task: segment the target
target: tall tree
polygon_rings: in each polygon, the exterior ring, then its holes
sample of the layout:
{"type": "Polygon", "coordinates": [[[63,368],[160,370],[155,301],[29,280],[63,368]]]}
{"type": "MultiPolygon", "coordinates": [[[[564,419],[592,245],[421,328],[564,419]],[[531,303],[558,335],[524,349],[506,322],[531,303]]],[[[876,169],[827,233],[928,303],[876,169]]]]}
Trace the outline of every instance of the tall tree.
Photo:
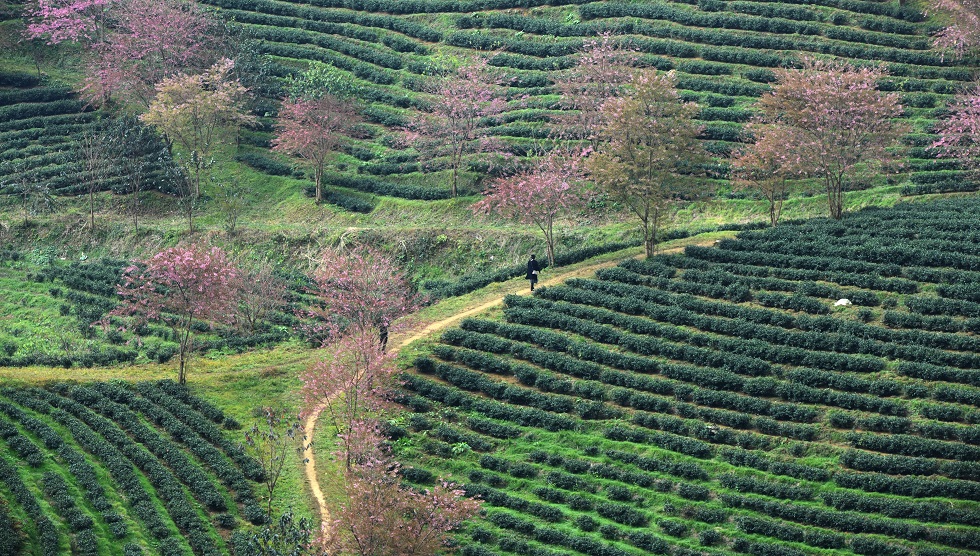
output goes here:
{"type": "Polygon", "coordinates": [[[307,332],[311,338],[328,339],[338,337],[349,332],[373,331],[383,352],[386,345],[389,330],[396,319],[411,312],[419,302],[404,271],[392,260],[380,250],[366,245],[349,249],[327,249],[320,254],[319,265],[313,274],[314,285],[312,292],[319,301],[308,311],[315,321],[307,332]]]}
{"type": "Polygon", "coordinates": [[[658,242],[658,231],[672,207],[679,201],[696,197],[700,195],[698,175],[707,155],[697,138],[700,130],[693,120],[699,109],[694,103],[681,103],[676,88],[676,77],[673,72],[659,73],[653,70],[637,72],[623,97],[609,99],[601,108],[606,125],[602,129],[600,149],[588,158],[588,168],[596,183],[639,218],[646,254],[652,257],[658,242]]]}
{"type": "Polygon", "coordinates": [[[584,159],[581,153],[554,149],[533,163],[531,167],[512,175],[495,179],[485,193],[485,197],[471,207],[474,212],[498,214],[506,218],[537,226],[543,234],[546,242],[549,264],[555,264],[555,224],[558,219],[585,206],[587,199],[583,186],[584,174],[584,159]]]}
{"type": "Polygon", "coordinates": [[[932,144],[932,148],[940,157],[957,159],[963,167],[975,170],[980,169],[980,85],[975,85],[967,91],[954,98],[948,106],[949,116],[936,124],[935,129],[940,138],[932,144]]]}
{"type": "Polygon", "coordinates": [[[263,471],[263,481],[266,485],[267,501],[267,514],[272,520],[272,509],[275,492],[288,460],[287,455],[291,450],[302,454],[306,447],[299,418],[295,414],[291,414],[283,408],[262,407],[263,422],[255,423],[251,429],[244,431],[245,440],[244,445],[247,452],[258,461],[263,471]]]}
{"type": "Polygon", "coordinates": [[[166,143],[151,127],[145,125],[135,116],[121,115],[110,126],[108,134],[110,148],[117,161],[120,174],[128,185],[127,192],[131,195],[130,208],[135,232],[139,232],[140,193],[154,184],[165,186],[178,179],[183,180],[182,172],[176,167],[166,143]]]}
{"type": "Polygon", "coordinates": [[[297,156],[305,161],[313,169],[316,203],[320,204],[323,198],[322,185],[324,170],[329,157],[337,151],[354,131],[356,125],[362,121],[353,102],[328,94],[324,94],[316,98],[287,100],[283,102],[276,125],[277,133],[272,143],[274,150],[297,156]]]}
{"type": "Polygon", "coordinates": [[[958,59],[980,44],[980,0],[928,0],[925,5],[946,16],[951,24],[934,35],[934,43],[936,47],[951,51],[958,59]]]}
{"type": "Polygon", "coordinates": [[[453,197],[458,195],[459,177],[464,157],[472,153],[488,153],[503,154],[503,147],[490,134],[491,119],[505,110],[506,104],[501,88],[488,68],[486,61],[481,59],[464,65],[447,76],[435,78],[432,88],[431,111],[423,114],[412,127],[417,134],[418,146],[432,157],[448,156],[451,171],[450,190],[453,197]]]}
{"type": "Polygon", "coordinates": [[[856,68],[847,63],[807,59],[802,69],[779,69],[775,71],[777,82],[772,91],[761,98],[757,105],[761,112],[761,121],[778,128],[787,141],[783,148],[810,175],[821,179],[827,192],[830,216],[836,219],[842,218],[845,185],[860,171],[881,164],[892,157],[888,149],[897,144],[906,127],[894,120],[903,114],[897,93],[882,93],[876,89],[877,82],[887,74],[882,68],[856,68]]]}
{"type": "Polygon", "coordinates": [[[361,440],[358,427],[372,422],[381,410],[388,406],[388,397],[393,386],[396,370],[393,355],[382,351],[373,334],[362,329],[346,333],[328,349],[328,357],[318,362],[302,376],[305,405],[310,411],[322,406],[337,433],[348,469],[353,465],[358,444],[361,440]]]}
{"type": "MultiPolygon", "coordinates": [[[[244,110],[247,90],[230,75],[235,63],[225,58],[201,75],[180,74],[163,80],[156,88],[157,95],[141,118],[143,122],[155,126],[172,142],[181,146],[184,151],[178,159],[191,180],[191,193],[194,198],[201,196],[201,186],[213,162],[213,156],[218,147],[229,142],[229,138],[236,136],[230,130],[252,123],[257,119],[244,110]]],[[[193,230],[192,208],[187,211],[189,228],[193,230]]]]}
{"type": "Polygon", "coordinates": [[[431,488],[420,489],[402,484],[399,478],[400,465],[392,460],[376,429],[360,428],[356,442],[349,448],[357,454],[347,456],[354,463],[346,469],[344,494],[336,519],[321,537],[318,547],[329,553],[356,556],[428,556],[452,552],[449,542],[449,534],[478,512],[481,506],[481,501],[463,497],[463,492],[450,483],[442,482],[431,488]]]}
{"type": "Polygon", "coordinates": [[[629,49],[607,32],[594,39],[585,40],[573,67],[557,74],[555,78],[555,86],[560,94],[563,110],[556,117],[556,133],[559,138],[571,140],[588,140],[594,150],[598,149],[604,122],[601,110],[602,104],[612,97],[619,96],[631,79],[638,60],[638,52],[629,49]]]}
{"type": "Polygon", "coordinates": [[[100,123],[95,126],[88,128],[83,134],[75,146],[76,150],[75,154],[77,159],[81,162],[86,174],[86,187],[89,201],[90,223],[90,229],[95,230],[95,194],[104,183],[105,178],[109,175],[112,155],[109,151],[110,147],[110,139],[105,125],[100,123]]]}
{"type": "Polygon", "coordinates": [[[737,151],[731,160],[732,174],[732,183],[737,188],[755,190],[768,202],[769,219],[772,226],[776,226],[780,217],[784,201],[789,192],[789,180],[802,174],[795,158],[784,149],[788,141],[781,129],[763,125],[749,126],[756,136],[756,142],[737,151]]]}
{"type": "Polygon", "coordinates": [[[163,80],[181,73],[190,74],[201,72],[220,61],[219,51],[220,37],[216,23],[195,2],[188,0],[120,0],[112,4],[111,17],[112,24],[101,41],[94,43],[91,48],[83,93],[94,104],[102,104],[116,97],[148,107],[154,95],[154,86],[163,80]]]}
{"type": "Polygon", "coordinates": [[[138,322],[161,321],[170,327],[179,345],[179,363],[178,380],[180,384],[186,384],[186,363],[192,347],[195,320],[213,321],[230,323],[233,318],[239,277],[238,271],[220,248],[213,247],[209,249],[202,245],[192,244],[167,249],[158,253],[140,266],[133,266],[126,268],[118,292],[122,300],[121,305],[106,316],[133,316],[138,322]]]}

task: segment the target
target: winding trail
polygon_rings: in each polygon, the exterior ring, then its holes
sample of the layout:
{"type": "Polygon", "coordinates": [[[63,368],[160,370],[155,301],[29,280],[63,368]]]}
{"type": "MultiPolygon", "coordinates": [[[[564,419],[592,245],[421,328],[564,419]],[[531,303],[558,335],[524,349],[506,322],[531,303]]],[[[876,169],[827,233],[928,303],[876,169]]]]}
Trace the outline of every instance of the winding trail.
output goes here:
{"type": "MultiPolygon", "coordinates": [[[[416,323],[411,329],[393,337],[391,344],[395,353],[411,344],[455,325],[466,318],[483,313],[500,305],[506,295],[527,295],[531,293],[525,280],[520,280],[518,288],[516,279],[515,285],[506,289],[503,293],[497,292],[488,301],[479,300],[457,312],[451,317],[429,322],[424,321],[416,323]]],[[[313,410],[307,417],[304,423],[304,433],[310,449],[304,467],[305,475],[319,512],[322,524],[330,520],[330,516],[316,471],[316,460],[313,448],[313,438],[317,422],[326,404],[334,399],[330,398],[313,410]]],[[[590,276],[600,269],[615,266],[623,259],[631,255],[625,256],[602,262],[582,266],[572,265],[565,270],[538,282],[540,286],[550,286],[559,284],[572,278],[590,276]]],[[[712,245],[716,240],[711,240],[670,242],[675,244],[683,242],[683,245],[661,250],[657,254],[666,254],[680,251],[687,245],[712,245]]],[[[636,258],[644,258],[644,255],[632,255],[636,258]]]]}

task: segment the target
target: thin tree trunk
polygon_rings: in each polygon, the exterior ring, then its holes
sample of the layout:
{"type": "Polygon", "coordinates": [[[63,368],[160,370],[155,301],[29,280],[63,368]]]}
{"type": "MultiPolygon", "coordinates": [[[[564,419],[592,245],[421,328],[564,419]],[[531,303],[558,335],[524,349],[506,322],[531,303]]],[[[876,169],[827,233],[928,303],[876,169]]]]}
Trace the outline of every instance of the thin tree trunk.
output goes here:
{"type": "Polygon", "coordinates": [[[183,338],[180,339],[179,354],[179,371],[178,376],[180,385],[186,384],[186,363],[188,351],[190,350],[190,336],[192,321],[192,317],[188,319],[187,324],[183,332],[183,338]]]}
{"type": "Polygon", "coordinates": [[[842,218],[843,210],[843,176],[827,176],[826,181],[830,216],[838,221],[842,218]]]}
{"type": "Polygon", "coordinates": [[[452,174],[451,183],[451,197],[455,198],[457,195],[457,189],[459,166],[460,162],[454,162],[453,170],[452,174]]]}
{"type": "Polygon", "coordinates": [[[554,266],[555,264],[555,260],[554,247],[555,243],[553,227],[553,221],[550,219],[547,223],[547,227],[545,231],[549,265],[554,266]]]}

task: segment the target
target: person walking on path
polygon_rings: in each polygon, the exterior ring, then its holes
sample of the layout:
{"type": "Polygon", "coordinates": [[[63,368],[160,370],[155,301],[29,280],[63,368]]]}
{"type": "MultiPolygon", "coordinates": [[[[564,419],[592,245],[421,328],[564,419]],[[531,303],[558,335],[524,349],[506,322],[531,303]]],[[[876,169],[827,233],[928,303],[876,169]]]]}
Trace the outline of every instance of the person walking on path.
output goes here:
{"type": "Polygon", "coordinates": [[[527,263],[527,272],[526,277],[530,282],[530,287],[531,291],[534,291],[534,287],[538,280],[538,276],[541,269],[536,259],[536,255],[532,254],[529,261],[527,263]]]}

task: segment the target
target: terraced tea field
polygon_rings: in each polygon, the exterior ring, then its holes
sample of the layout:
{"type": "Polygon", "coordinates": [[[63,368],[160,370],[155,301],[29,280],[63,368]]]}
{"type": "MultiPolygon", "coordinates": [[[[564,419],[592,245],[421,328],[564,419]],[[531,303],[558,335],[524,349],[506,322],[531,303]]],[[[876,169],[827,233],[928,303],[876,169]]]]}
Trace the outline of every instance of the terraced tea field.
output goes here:
{"type": "Polygon", "coordinates": [[[135,383],[108,382],[79,385],[56,383],[43,388],[0,388],[0,525],[0,547],[4,554],[29,554],[43,556],[59,554],[124,554],[209,555],[230,552],[229,532],[246,522],[263,523],[266,515],[252,491],[264,473],[258,462],[246,455],[226,430],[241,427],[220,410],[171,381],[135,383]]]}
{"type": "MultiPolygon", "coordinates": [[[[906,195],[976,189],[954,160],[937,160],[928,147],[934,141],[933,124],[946,113],[945,103],[974,78],[977,59],[959,59],[931,49],[931,35],[940,27],[912,5],[860,0],[823,0],[819,2],[688,0],[662,3],[590,1],[466,0],[317,0],[308,4],[276,0],[207,0],[220,16],[243,25],[264,55],[268,79],[253,110],[261,124],[242,134],[236,159],[264,174],[302,178],[303,172],[268,152],[278,100],[286,94],[286,77],[299,75],[315,62],[326,64],[330,74],[361,102],[371,132],[348,148],[337,171],[327,172],[327,201],[352,212],[369,213],[378,205],[375,196],[438,201],[450,195],[443,179],[422,174],[447,168],[446,160],[421,160],[419,151],[399,145],[397,130],[409,125],[431,105],[430,78],[444,71],[451,60],[462,56],[485,55],[501,74],[509,101],[507,111],[487,123],[516,156],[523,156],[548,133],[548,122],[564,108],[554,86],[556,74],[572,66],[583,42],[608,31],[639,52],[644,65],[678,72],[682,99],[699,103],[704,146],[719,158],[709,169],[712,178],[728,178],[727,155],[749,138],[743,128],[755,112],[754,104],[774,79],[772,68],[797,66],[802,56],[836,56],[860,65],[881,64],[891,73],[878,88],[899,93],[912,131],[905,137],[910,173],[906,195]]],[[[71,152],[96,117],[63,86],[39,86],[36,76],[0,69],[0,102],[0,178],[11,192],[17,183],[48,180],[56,194],[83,194],[87,176],[71,152]]],[[[147,159],[144,188],[174,192],[166,164],[147,159]]],[[[97,189],[127,192],[120,167],[98,179],[97,189]]],[[[468,160],[469,182],[487,170],[486,161],[468,160]]],[[[859,183],[852,188],[866,188],[882,183],[859,183]]],[[[466,193],[477,193],[479,188],[467,186],[466,193]]]]}
{"type": "Polygon", "coordinates": [[[463,554],[604,555],[649,554],[756,554],[967,555],[980,551],[980,341],[980,252],[977,247],[980,201],[962,198],[859,212],[840,221],[820,220],[743,233],[712,248],[689,246],[683,255],[663,255],[600,271],[594,279],[575,279],[528,297],[508,296],[502,319],[467,319],[415,362],[416,373],[407,374],[403,403],[414,411],[388,427],[399,457],[410,464],[404,476],[422,484],[449,473],[471,494],[484,497],[486,513],[461,541],[463,554]],[[847,298],[853,304],[836,308],[835,301],[847,298]]]}
{"type": "MultiPolygon", "coordinates": [[[[364,114],[373,122],[388,128],[408,125],[428,105],[426,78],[439,70],[445,55],[485,55],[502,73],[511,107],[494,122],[494,134],[506,140],[518,156],[547,134],[546,121],[563,108],[553,86],[556,73],[571,67],[582,42],[606,31],[619,37],[642,54],[642,63],[663,70],[677,70],[683,99],[701,104],[702,138],[708,150],[724,158],[741,142],[749,140],[742,127],[753,115],[755,99],[767,91],[774,78],[771,68],[793,66],[805,55],[836,56],[861,64],[883,64],[893,76],[881,83],[881,90],[899,91],[913,130],[906,138],[913,172],[908,194],[964,188],[963,176],[950,161],[936,161],[924,147],[932,143],[931,123],[941,116],[949,96],[972,79],[976,59],[955,60],[931,49],[929,36],[939,28],[914,7],[885,2],[830,0],[823,2],[682,1],[661,3],[572,1],[456,0],[381,1],[375,0],[323,0],[302,4],[278,0],[207,0],[225,16],[247,26],[274,62],[275,74],[286,75],[314,60],[333,66],[369,105],[364,114]]],[[[381,148],[374,140],[352,150],[351,164],[385,182],[421,170],[415,151],[381,148]]],[[[270,135],[262,132],[249,136],[254,145],[267,146],[270,135]]],[[[366,192],[378,187],[364,184],[337,183],[366,192]]],[[[713,174],[724,179],[728,167],[721,163],[713,174]]]]}

